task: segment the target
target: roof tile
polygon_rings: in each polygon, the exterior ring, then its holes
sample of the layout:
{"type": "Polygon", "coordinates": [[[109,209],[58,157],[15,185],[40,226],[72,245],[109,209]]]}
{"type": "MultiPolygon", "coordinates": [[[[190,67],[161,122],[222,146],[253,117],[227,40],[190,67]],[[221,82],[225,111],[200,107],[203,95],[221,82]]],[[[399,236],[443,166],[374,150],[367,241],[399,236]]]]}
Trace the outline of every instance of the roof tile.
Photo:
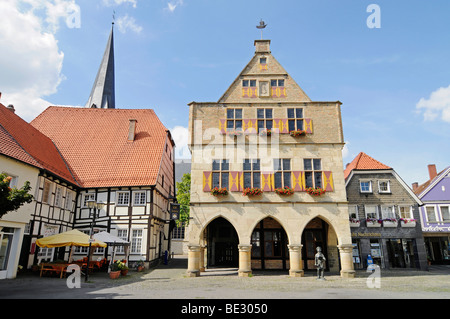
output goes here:
{"type": "Polygon", "coordinates": [[[348,176],[349,176],[352,170],[379,170],[390,169],[392,168],[374,159],[363,152],[360,152],[351,163],[347,165],[344,171],[344,176],[346,180],[348,176]]]}

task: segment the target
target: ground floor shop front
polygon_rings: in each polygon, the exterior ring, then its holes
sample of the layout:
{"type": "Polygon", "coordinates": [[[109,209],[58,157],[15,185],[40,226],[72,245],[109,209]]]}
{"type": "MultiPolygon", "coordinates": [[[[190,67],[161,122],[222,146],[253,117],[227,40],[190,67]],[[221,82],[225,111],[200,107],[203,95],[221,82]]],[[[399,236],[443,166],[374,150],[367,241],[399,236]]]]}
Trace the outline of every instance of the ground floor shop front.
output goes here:
{"type": "Polygon", "coordinates": [[[400,269],[404,268],[426,270],[427,268],[427,263],[424,243],[423,238],[396,238],[395,236],[387,238],[381,237],[380,233],[373,232],[364,234],[358,233],[352,233],[353,257],[354,269],[365,269],[372,262],[384,269],[400,269]]]}
{"type": "Polygon", "coordinates": [[[424,233],[424,238],[427,255],[428,260],[431,264],[442,265],[450,265],[450,233],[438,233],[436,234],[424,233]]]}

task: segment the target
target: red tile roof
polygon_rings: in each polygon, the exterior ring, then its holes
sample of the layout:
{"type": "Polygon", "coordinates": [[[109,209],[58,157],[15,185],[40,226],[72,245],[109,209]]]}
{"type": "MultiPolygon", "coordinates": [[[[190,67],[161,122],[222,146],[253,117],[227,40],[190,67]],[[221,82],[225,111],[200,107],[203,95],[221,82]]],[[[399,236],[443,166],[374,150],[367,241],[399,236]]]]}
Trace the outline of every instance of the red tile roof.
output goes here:
{"type": "Polygon", "coordinates": [[[348,176],[349,176],[352,170],[379,170],[390,169],[392,168],[374,159],[363,152],[360,152],[351,163],[347,165],[344,171],[344,176],[346,180],[348,176]]]}
{"type": "Polygon", "coordinates": [[[417,187],[417,188],[413,190],[416,195],[420,195],[426,188],[436,180],[440,178],[441,178],[441,174],[442,174],[450,167],[448,167],[438,173],[437,174],[434,178],[430,179],[417,187]]]}
{"type": "Polygon", "coordinates": [[[44,169],[51,173],[56,175],[70,183],[77,185],[77,184],[64,160],[52,140],[40,132],[38,130],[0,103],[0,153],[36,167],[40,169],[44,169]]]}
{"type": "Polygon", "coordinates": [[[102,109],[59,107],[52,107],[48,108],[30,123],[36,128],[51,138],[55,143],[82,187],[88,188],[101,187],[155,185],[166,141],[168,142],[168,131],[160,121],[152,109],[102,109]],[[136,136],[133,142],[128,141],[129,124],[131,119],[137,120],[136,127],[136,136]]]}

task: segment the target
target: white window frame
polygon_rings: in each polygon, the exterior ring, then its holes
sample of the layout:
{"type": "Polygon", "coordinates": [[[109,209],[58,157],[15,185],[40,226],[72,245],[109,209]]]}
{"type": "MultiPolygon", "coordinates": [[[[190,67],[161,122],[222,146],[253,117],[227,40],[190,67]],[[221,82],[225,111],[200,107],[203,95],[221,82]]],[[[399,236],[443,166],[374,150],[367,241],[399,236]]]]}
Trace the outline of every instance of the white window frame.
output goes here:
{"type": "Polygon", "coordinates": [[[10,180],[9,186],[12,188],[18,188],[18,178],[19,180],[18,176],[11,174],[8,173],[4,171],[2,171],[2,174],[6,174],[7,176],[11,177],[11,182],[10,180]]]}
{"type": "Polygon", "coordinates": [[[49,181],[45,179],[44,181],[42,197],[42,202],[48,204],[50,203],[50,199],[52,194],[52,183],[49,181]],[[46,191],[47,189],[47,193],[46,191]]]}
{"type": "Polygon", "coordinates": [[[89,201],[87,200],[94,200],[95,202],[95,193],[86,193],[85,195],[84,193],[83,202],[83,208],[87,208],[88,206],[87,202],[89,201]]]}
{"type": "Polygon", "coordinates": [[[350,205],[348,206],[349,208],[349,218],[352,219],[359,220],[358,213],[358,205],[350,205]],[[354,211],[353,209],[354,207],[354,211]]]}
{"type": "Polygon", "coordinates": [[[445,223],[449,223],[450,221],[450,205],[439,205],[439,208],[440,218],[441,216],[440,220],[445,223]],[[449,216],[448,214],[449,219],[444,219],[444,215],[442,213],[442,209],[443,207],[447,208],[448,212],[449,216]]]}
{"type": "Polygon", "coordinates": [[[71,211],[72,209],[73,196],[73,192],[69,190],[67,190],[66,193],[65,204],[64,208],[67,210],[71,211]]]}
{"type": "Polygon", "coordinates": [[[361,180],[360,179],[359,184],[360,193],[372,193],[372,181],[370,180],[361,180]],[[363,190],[362,187],[362,183],[369,183],[369,190],[363,190]]]}
{"type": "Polygon", "coordinates": [[[397,219],[395,208],[393,205],[382,205],[381,208],[381,213],[382,219],[397,219]]]}
{"type": "Polygon", "coordinates": [[[143,234],[143,229],[132,229],[131,232],[131,242],[130,253],[135,253],[139,254],[142,252],[143,234]]]}
{"type": "Polygon", "coordinates": [[[413,211],[412,206],[406,205],[399,205],[398,208],[398,214],[399,218],[409,219],[413,219],[413,211]],[[404,211],[403,214],[408,214],[408,216],[402,214],[401,208],[407,208],[408,210],[408,212],[404,211]]]}
{"type": "Polygon", "coordinates": [[[365,215],[366,219],[369,218],[376,218],[377,220],[379,219],[379,215],[380,215],[379,209],[377,205],[365,205],[365,215]],[[372,214],[373,212],[368,212],[368,208],[370,207],[370,208],[374,207],[375,208],[375,212],[373,213],[375,213],[376,217],[369,217],[368,215],[369,213],[372,214]]]}
{"type": "Polygon", "coordinates": [[[388,180],[378,180],[378,192],[381,193],[391,193],[390,186],[390,181],[388,180]],[[387,183],[387,190],[382,190],[380,182],[381,183],[387,183]]]}
{"type": "Polygon", "coordinates": [[[425,211],[426,219],[428,223],[437,223],[438,221],[438,219],[436,207],[435,205],[428,205],[430,206],[425,206],[425,211]],[[428,208],[433,209],[434,213],[434,220],[431,220],[429,219],[428,208]]]}
{"type": "Polygon", "coordinates": [[[137,191],[133,192],[133,206],[145,206],[146,204],[146,198],[147,192],[145,191],[137,191]]]}
{"type": "MultiPolygon", "coordinates": [[[[128,229],[117,229],[117,237],[121,238],[123,240],[128,241],[128,229]]],[[[120,254],[123,254],[125,251],[124,246],[122,245],[118,246],[116,246],[116,252],[120,254]]]]}
{"type": "Polygon", "coordinates": [[[63,187],[57,185],[55,191],[55,199],[54,206],[57,207],[63,207],[62,203],[63,201],[63,187]]]}
{"type": "Polygon", "coordinates": [[[130,204],[130,192],[128,191],[117,191],[116,194],[116,205],[119,206],[129,206],[130,204]],[[120,197],[123,196],[122,198],[120,197]]]}

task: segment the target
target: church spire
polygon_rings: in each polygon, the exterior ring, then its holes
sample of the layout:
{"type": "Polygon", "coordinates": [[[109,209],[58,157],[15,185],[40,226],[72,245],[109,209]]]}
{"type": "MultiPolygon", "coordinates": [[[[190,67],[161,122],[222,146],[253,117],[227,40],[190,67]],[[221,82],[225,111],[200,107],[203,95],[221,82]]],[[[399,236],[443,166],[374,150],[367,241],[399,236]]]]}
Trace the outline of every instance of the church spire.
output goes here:
{"type": "Polygon", "coordinates": [[[111,31],[101,64],[99,69],[93,86],[88,101],[85,106],[87,108],[115,108],[115,86],[114,63],[114,51],[113,30],[113,26],[111,31]]]}

